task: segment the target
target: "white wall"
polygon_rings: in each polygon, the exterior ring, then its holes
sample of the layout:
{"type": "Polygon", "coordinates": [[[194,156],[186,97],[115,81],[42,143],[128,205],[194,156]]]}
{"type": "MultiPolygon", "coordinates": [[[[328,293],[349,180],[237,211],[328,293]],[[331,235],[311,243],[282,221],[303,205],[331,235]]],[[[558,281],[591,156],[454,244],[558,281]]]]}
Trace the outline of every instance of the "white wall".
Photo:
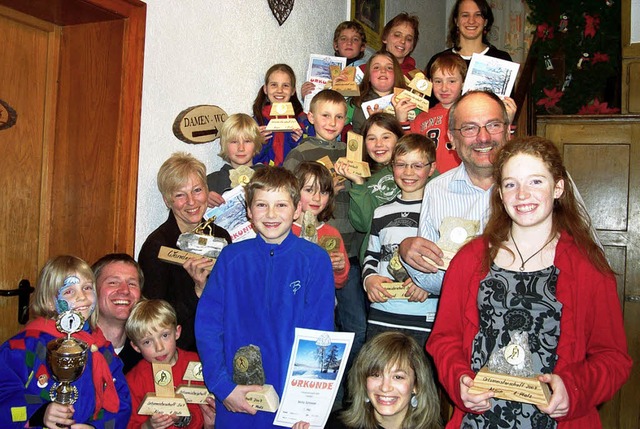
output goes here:
{"type": "MultiPolygon", "coordinates": [[[[148,235],[166,219],[167,212],[156,186],[156,174],[162,163],[175,151],[188,151],[205,163],[208,171],[216,171],[223,163],[216,155],[219,150],[218,141],[199,145],[192,145],[181,142],[172,134],[172,124],[178,113],[188,107],[200,104],[211,104],[219,106],[229,114],[240,112],[249,113],[254,98],[263,81],[266,70],[275,63],[286,62],[295,70],[299,83],[304,79],[309,53],[332,53],[332,36],[337,24],[348,18],[348,0],[295,0],[292,13],[280,27],[268,6],[267,0],[254,0],[239,2],[204,0],[163,0],[147,2],[147,15],[137,207],[135,255],[148,235]]],[[[402,0],[387,0],[387,18],[392,17],[400,11],[416,13],[421,17],[420,42],[415,54],[419,67],[423,67],[432,54],[443,48],[446,22],[443,2],[439,0],[418,1],[402,0]]]]}
{"type": "Polygon", "coordinates": [[[178,113],[188,107],[200,104],[211,104],[219,106],[229,114],[240,112],[250,113],[252,103],[269,67],[276,63],[285,62],[292,66],[299,80],[303,78],[310,53],[332,53],[332,40],[334,28],[347,17],[347,6],[345,0],[325,0],[320,3],[313,0],[297,0],[288,19],[280,27],[269,9],[267,0],[254,0],[238,2],[195,0],[148,1],[146,33],[136,227],[136,256],[148,234],[166,220],[167,212],[156,184],[156,174],[162,163],[175,151],[187,151],[206,163],[208,171],[216,171],[223,163],[216,155],[219,150],[218,141],[194,146],[180,141],[172,134],[172,124],[178,113]]]}

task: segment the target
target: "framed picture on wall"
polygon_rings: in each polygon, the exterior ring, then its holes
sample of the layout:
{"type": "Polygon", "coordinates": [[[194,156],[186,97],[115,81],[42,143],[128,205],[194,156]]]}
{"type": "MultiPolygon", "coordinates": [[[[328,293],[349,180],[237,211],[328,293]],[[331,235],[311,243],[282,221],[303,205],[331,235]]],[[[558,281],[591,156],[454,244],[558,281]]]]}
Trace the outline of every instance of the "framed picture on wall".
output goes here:
{"type": "Polygon", "coordinates": [[[351,0],[351,19],[360,23],[364,28],[367,40],[367,46],[377,52],[382,47],[381,38],[382,33],[385,23],[385,0],[351,0]]]}

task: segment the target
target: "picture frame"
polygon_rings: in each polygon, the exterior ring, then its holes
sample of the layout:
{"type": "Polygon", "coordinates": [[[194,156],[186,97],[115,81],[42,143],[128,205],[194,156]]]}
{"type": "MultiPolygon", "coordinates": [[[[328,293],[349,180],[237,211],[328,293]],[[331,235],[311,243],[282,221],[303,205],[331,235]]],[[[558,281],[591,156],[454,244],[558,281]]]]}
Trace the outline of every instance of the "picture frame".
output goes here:
{"type": "Polygon", "coordinates": [[[385,0],[351,0],[351,20],[358,22],[363,26],[367,40],[367,47],[377,51],[381,49],[382,45],[381,39],[383,30],[385,25],[385,0]]]}

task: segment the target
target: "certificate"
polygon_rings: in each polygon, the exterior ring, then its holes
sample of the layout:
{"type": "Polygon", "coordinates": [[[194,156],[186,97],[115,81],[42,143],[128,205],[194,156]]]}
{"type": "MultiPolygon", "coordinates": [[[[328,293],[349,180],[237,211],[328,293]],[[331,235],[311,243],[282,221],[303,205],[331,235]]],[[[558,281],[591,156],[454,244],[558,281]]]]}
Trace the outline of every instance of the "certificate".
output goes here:
{"type": "Polygon", "coordinates": [[[491,91],[500,97],[509,96],[515,83],[519,67],[518,63],[508,61],[484,55],[474,53],[471,60],[464,83],[462,92],[463,94],[470,90],[487,90],[491,91]]]}
{"type": "Polygon", "coordinates": [[[310,57],[307,73],[307,81],[314,83],[315,89],[304,98],[303,108],[304,112],[308,113],[310,109],[310,103],[314,96],[319,92],[324,89],[325,85],[331,80],[330,67],[331,65],[338,66],[342,69],[346,66],[346,58],[332,56],[312,54],[310,57]]]}
{"type": "Polygon", "coordinates": [[[299,421],[305,421],[310,423],[311,428],[324,428],[332,408],[345,368],[354,337],[354,333],[334,332],[296,328],[294,343],[288,368],[286,381],[279,408],[274,421],[274,425],[289,427],[299,421]]]}

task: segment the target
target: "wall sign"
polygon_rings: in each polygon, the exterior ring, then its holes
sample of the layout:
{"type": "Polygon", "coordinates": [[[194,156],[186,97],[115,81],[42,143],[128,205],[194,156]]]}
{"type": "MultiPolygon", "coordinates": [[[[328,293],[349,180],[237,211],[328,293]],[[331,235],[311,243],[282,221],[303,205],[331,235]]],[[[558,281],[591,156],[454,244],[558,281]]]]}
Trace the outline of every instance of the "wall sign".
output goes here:
{"type": "Polygon", "coordinates": [[[199,105],[190,107],[180,112],[173,124],[173,133],[179,139],[187,143],[196,144],[211,142],[219,137],[220,129],[221,125],[228,117],[227,113],[219,107],[214,105],[199,105]]]}
{"type": "Polygon", "coordinates": [[[0,99],[0,131],[10,128],[16,123],[17,119],[17,113],[9,104],[4,101],[0,99]]]}

